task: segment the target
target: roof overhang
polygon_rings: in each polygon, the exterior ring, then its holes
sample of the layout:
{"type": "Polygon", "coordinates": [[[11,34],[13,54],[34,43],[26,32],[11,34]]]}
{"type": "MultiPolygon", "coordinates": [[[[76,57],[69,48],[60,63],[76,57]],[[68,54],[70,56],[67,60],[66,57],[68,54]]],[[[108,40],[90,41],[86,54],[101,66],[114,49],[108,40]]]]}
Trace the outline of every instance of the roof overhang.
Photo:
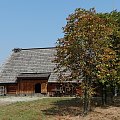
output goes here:
{"type": "Polygon", "coordinates": [[[17,77],[18,80],[22,79],[26,79],[24,80],[29,79],[29,80],[32,79],[43,79],[41,80],[47,79],[48,80],[51,73],[20,73],[17,77]]]}

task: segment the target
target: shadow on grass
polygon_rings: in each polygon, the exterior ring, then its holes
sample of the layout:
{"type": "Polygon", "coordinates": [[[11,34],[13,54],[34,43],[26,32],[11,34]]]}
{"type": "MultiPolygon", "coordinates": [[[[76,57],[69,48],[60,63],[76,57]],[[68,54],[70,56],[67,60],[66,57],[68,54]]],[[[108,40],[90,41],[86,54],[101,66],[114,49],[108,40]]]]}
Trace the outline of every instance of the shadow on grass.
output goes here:
{"type": "MultiPolygon", "coordinates": [[[[49,116],[50,115],[65,116],[69,115],[70,116],[74,116],[83,115],[83,107],[82,100],[79,98],[74,98],[70,99],[64,100],[59,100],[55,102],[52,103],[52,107],[41,111],[44,113],[44,114],[49,116]]],[[[102,107],[100,108],[105,109],[109,107],[109,106],[120,107],[120,99],[118,102],[118,100],[114,103],[109,103],[105,106],[102,106],[101,103],[101,99],[92,99],[92,101],[91,108],[93,112],[96,106],[97,107],[102,107]]]]}
{"type": "Polygon", "coordinates": [[[68,115],[73,116],[77,116],[81,114],[82,114],[82,109],[83,111],[82,106],[82,104],[80,98],[72,98],[74,99],[70,99],[57,101],[52,104],[53,106],[53,107],[46,110],[43,110],[42,112],[47,115],[52,115],[67,116],[68,115]]]}

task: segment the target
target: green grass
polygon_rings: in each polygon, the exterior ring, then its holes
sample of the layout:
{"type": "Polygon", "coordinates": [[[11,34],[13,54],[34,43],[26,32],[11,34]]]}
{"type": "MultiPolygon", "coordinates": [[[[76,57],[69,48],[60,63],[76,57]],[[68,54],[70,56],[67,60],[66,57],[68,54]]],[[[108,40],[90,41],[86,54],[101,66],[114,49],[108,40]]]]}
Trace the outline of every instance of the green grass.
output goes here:
{"type": "Polygon", "coordinates": [[[56,116],[61,116],[70,115],[74,116],[80,114],[81,110],[82,109],[78,109],[80,105],[79,99],[71,98],[44,98],[39,100],[28,102],[19,102],[12,104],[4,106],[0,106],[0,120],[55,120],[56,116]]]}

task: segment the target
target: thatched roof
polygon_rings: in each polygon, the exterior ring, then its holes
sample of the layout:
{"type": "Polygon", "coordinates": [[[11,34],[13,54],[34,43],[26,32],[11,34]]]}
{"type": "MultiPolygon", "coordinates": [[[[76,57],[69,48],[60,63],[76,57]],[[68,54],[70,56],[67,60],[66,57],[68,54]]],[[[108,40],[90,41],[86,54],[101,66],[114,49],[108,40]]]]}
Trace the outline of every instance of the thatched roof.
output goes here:
{"type": "Polygon", "coordinates": [[[55,67],[55,63],[51,62],[54,60],[54,55],[56,51],[55,48],[33,48],[29,49],[14,49],[12,54],[2,69],[0,75],[0,83],[15,83],[18,77],[22,77],[22,75],[26,75],[30,77],[32,77],[32,75],[36,77],[40,77],[40,75],[44,75],[43,76],[47,74],[49,77],[48,82],[56,82],[57,78],[57,76],[54,72],[53,70],[55,67]],[[49,72],[49,75],[48,74],[49,72]]]}

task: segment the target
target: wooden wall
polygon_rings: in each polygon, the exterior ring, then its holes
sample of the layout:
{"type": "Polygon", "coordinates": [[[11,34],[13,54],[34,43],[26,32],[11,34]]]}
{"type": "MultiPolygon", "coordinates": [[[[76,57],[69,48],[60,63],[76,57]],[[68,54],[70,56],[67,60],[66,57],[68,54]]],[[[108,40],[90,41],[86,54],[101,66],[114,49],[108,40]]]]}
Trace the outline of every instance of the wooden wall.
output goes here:
{"type": "Polygon", "coordinates": [[[40,89],[41,93],[47,93],[47,80],[20,80],[18,83],[18,94],[25,94],[23,93],[30,94],[35,93],[35,85],[39,83],[40,83],[41,87],[41,91],[40,89]]]}
{"type": "Polygon", "coordinates": [[[49,83],[48,86],[48,92],[53,92],[56,88],[57,84],[55,83],[49,83]]]}
{"type": "Polygon", "coordinates": [[[7,92],[7,94],[16,94],[17,90],[17,84],[9,84],[6,86],[7,92]]]}
{"type": "Polygon", "coordinates": [[[28,94],[33,95],[35,92],[35,86],[36,84],[40,84],[40,93],[45,94],[47,94],[51,96],[55,96],[53,95],[57,93],[63,94],[63,90],[64,92],[64,94],[76,94],[76,93],[78,94],[77,88],[76,90],[75,87],[77,85],[73,84],[74,85],[73,89],[69,90],[71,91],[65,91],[68,89],[63,84],[62,86],[58,83],[48,83],[48,80],[19,80],[18,83],[14,84],[9,84],[6,86],[7,92],[7,94],[18,94],[16,95],[22,94],[26,95],[28,94]]]}
{"type": "Polygon", "coordinates": [[[7,94],[34,94],[35,92],[35,85],[39,83],[41,86],[41,91],[40,89],[41,93],[47,93],[47,80],[19,80],[17,84],[11,84],[7,85],[7,94]]]}

